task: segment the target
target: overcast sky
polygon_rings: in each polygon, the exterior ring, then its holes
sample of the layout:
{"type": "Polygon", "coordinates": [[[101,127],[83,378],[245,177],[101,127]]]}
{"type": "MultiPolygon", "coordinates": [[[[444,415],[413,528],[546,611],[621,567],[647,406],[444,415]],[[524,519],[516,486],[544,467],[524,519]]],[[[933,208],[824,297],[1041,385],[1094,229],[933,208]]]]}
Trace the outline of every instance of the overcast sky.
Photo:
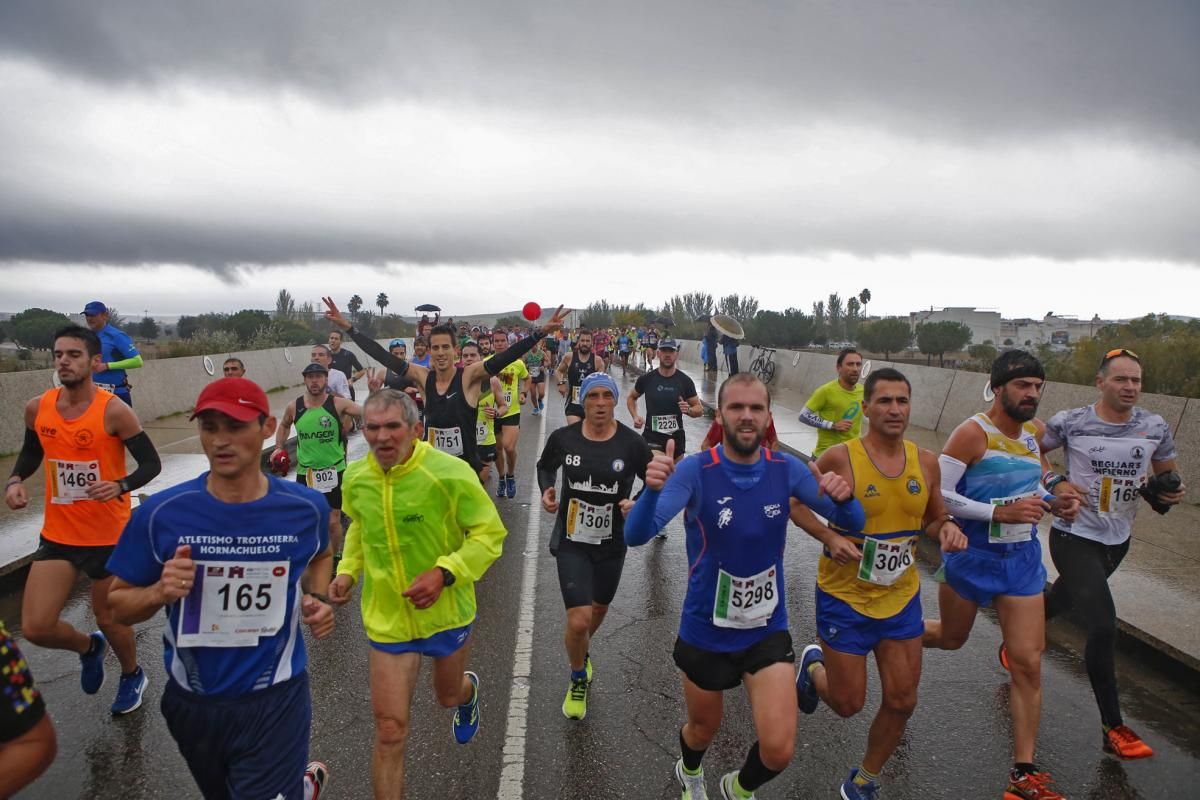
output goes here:
{"type": "Polygon", "coordinates": [[[510,309],[529,299],[580,306],[597,299],[654,305],[684,290],[753,294],[764,308],[809,307],[815,299],[871,288],[873,313],[903,313],[928,306],[973,305],[1025,317],[1047,313],[1127,317],[1152,312],[1200,315],[1200,3],[1090,0],[987,3],[902,0],[875,3],[682,0],[596,3],[577,0],[436,3],[273,1],[4,0],[0,19],[0,311],[40,306],[76,311],[95,296],[130,313],[172,314],[271,306],[280,287],[303,299],[389,293],[394,311],[431,301],[460,314],[510,309]]]}

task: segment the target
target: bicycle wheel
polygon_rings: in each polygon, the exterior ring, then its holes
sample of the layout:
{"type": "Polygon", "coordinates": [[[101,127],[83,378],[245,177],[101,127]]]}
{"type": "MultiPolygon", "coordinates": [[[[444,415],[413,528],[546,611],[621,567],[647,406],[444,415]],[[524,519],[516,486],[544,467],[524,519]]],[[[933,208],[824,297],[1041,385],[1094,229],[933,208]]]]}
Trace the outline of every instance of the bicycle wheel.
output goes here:
{"type": "Polygon", "coordinates": [[[775,376],[776,366],[773,361],[767,361],[763,366],[763,375],[760,377],[764,384],[769,384],[775,376]]]}

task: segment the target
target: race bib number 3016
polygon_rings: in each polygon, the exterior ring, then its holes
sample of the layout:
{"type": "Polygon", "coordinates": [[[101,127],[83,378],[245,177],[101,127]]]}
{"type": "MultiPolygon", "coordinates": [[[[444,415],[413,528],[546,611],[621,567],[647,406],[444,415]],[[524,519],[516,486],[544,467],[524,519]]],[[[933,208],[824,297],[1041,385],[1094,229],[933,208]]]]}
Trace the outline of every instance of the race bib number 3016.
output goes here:
{"type": "Polygon", "coordinates": [[[53,494],[51,500],[52,504],[71,504],[79,500],[87,500],[87,486],[100,480],[99,461],[76,461],[52,460],[53,477],[53,494]]]}
{"type": "Polygon", "coordinates": [[[261,637],[275,635],[284,626],[290,565],[288,561],[265,562],[198,561],[192,591],[180,601],[179,629],[177,642],[179,647],[244,647],[257,645],[261,637]]]}
{"type": "Polygon", "coordinates": [[[878,539],[866,536],[863,543],[863,553],[858,574],[860,580],[883,586],[892,586],[914,564],[911,539],[892,541],[878,539]]]}
{"type": "Polygon", "coordinates": [[[756,575],[745,578],[733,575],[723,569],[719,570],[713,610],[713,624],[718,627],[746,629],[761,627],[767,625],[778,604],[777,569],[773,566],[756,575]]]}

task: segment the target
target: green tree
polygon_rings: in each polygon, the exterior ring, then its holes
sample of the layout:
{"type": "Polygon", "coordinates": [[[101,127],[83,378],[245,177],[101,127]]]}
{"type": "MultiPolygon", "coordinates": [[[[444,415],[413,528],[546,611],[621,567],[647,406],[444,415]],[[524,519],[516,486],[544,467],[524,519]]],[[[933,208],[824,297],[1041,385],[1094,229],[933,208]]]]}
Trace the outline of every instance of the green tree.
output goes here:
{"type": "Polygon", "coordinates": [[[139,323],[136,329],[138,336],[144,339],[151,340],[156,339],[159,335],[160,331],[159,326],[155,319],[149,316],[145,316],[139,323]]]}
{"type": "Polygon", "coordinates": [[[288,290],[284,288],[279,290],[277,297],[275,309],[275,319],[290,320],[294,318],[296,314],[296,306],[294,298],[288,290]]]}
{"type": "Polygon", "coordinates": [[[749,339],[753,342],[773,347],[800,348],[807,346],[812,340],[815,332],[815,323],[813,317],[795,308],[789,308],[782,312],[762,310],[758,312],[754,319],[748,322],[745,327],[749,339]]]}
{"type": "Polygon", "coordinates": [[[751,296],[743,297],[736,293],[722,297],[717,305],[718,313],[732,317],[740,322],[746,322],[754,318],[759,308],[759,301],[751,296]]]}
{"type": "Polygon", "coordinates": [[[201,328],[201,322],[198,316],[185,315],[180,317],[176,325],[176,334],[181,339],[191,339],[201,328]]]}
{"type": "Polygon", "coordinates": [[[864,310],[864,316],[866,307],[871,299],[871,293],[868,288],[864,288],[858,295],[858,299],[864,310]]]}
{"type": "Polygon", "coordinates": [[[217,329],[227,331],[234,334],[240,342],[248,343],[258,336],[260,329],[271,326],[271,316],[264,311],[253,309],[246,309],[237,312],[225,319],[217,329]]]}
{"type": "Polygon", "coordinates": [[[972,332],[970,328],[962,323],[954,321],[943,321],[922,324],[917,327],[916,336],[918,347],[922,353],[927,354],[927,360],[931,361],[933,355],[937,355],[939,359],[939,365],[944,366],[944,357],[946,352],[955,352],[963,350],[972,339],[972,332]]]}
{"type": "Polygon", "coordinates": [[[514,314],[503,316],[497,319],[494,327],[510,329],[513,328],[525,328],[530,325],[529,321],[525,320],[523,316],[514,314]]]}
{"type": "Polygon", "coordinates": [[[128,322],[121,313],[114,307],[109,306],[108,309],[108,324],[116,328],[123,330],[128,322]]]}
{"type": "Polygon", "coordinates": [[[389,304],[390,302],[386,293],[380,292],[375,299],[375,304],[380,310],[380,316],[382,317],[384,310],[389,304]]]}
{"type": "Polygon", "coordinates": [[[828,298],[826,306],[827,328],[829,337],[832,341],[839,342],[845,339],[844,320],[844,308],[843,301],[837,293],[831,293],[828,298]]]}
{"type": "MultiPolygon", "coordinates": [[[[589,304],[579,315],[580,325],[592,329],[609,327],[613,322],[613,311],[606,300],[601,300],[589,304]]],[[[522,325],[528,324],[522,321],[522,325]]]]}
{"type": "Polygon", "coordinates": [[[352,322],[356,322],[359,311],[362,309],[364,302],[362,297],[355,293],[348,302],[347,309],[351,316],[352,322]]]}
{"type": "Polygon", "coordinates": [[[911,327],[905,319],[887,318],[863,323],[859,328],[857,343],[862,349],[872,353],[882,353],[885,359],[890,359],[892,354],[902,352],[910,346],[913,338],[911,327]]]}
{"type": "Polygon", "coordinates": [[[14,342],[29,348],[50,349],[53,345],[53,334],[57,329],[72,324],[72,319],[59,312],[35,307],[23,311],[13,316],[8,323],[9,333],[14,342]]]}
{"type": "Polygon", "coordinates": [[[997,349],[989,342],[972,345],[968,348],[968,353],[972,360],[982,369],[988,370],[998,354],[997,349]]]}
{"type": "Polygon", "coordinates": [[[818,344],[825,345],[829,340],[826,309],[824,301],[817,301],[812,304],[812,315],[814,322],[814,334],[813,341],[818,344]]]}
{"type": "Polygon", "coordinates": [[[853,342],[857,340],[857,336],[858,328],[862,321],[862,307],[858,298],[852,295],[846,302],[846,310],[844,322],[845,336],[847,340],[853,342]]]}

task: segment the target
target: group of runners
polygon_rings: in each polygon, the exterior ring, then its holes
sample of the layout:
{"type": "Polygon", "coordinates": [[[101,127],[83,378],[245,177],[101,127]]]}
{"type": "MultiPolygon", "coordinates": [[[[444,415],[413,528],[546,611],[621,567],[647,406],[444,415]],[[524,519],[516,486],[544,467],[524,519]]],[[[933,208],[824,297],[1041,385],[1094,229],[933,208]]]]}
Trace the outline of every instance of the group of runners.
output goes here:
{"type": "MultiPolygon", "coordinates": [[[[1074,605],[1086,609],[1088,673],[1100,708],[1104,748],[1122,758],[1146,757],[1151,749],[1121,720],[1113,663],[1115,612],[1106,581],[1128,549],[1130,528],[1142,496],[1162,511],[1183,499],[1169,425],[1139,406],[1141,359],[1127,349],[1109,352],[1098,370],[1096,404],[1036,420],[1045,372],[1029,352],[1007,351],[992,364],[992,407],[962,423],[938,456],[906,439],[913,387],[895,368],[878,368],[861,382],[862,356],[850,349],[838,355],[838,377],[811,397],[801,420],[820,429],[813,461],[779,451],[767,389],[753,374],[734,374],[719,386],[715,423],[699,452],[688,455],[683,417],[704,414],[694,382],[677,365],[678,343],[654,332],[653,356],[624,399],[630,425],[619,420],[620,389],[602,352],[634,345],[579,329],[563,337],[561,306],[546,325],[519,333],[492,331],[489,345],[451,325],[426,325],[409,355],[402,339],[384,347],[357,330],[328,297],[329,343],[312,347],[300,394],[276,421],[265,393],[233,358],[198,397],[192,414],[210,471],[150,496],[131,515],[129,496],[160,472],[160,458],[128,405],[95,383],[106,362],[100,337],[86,327],[66,327],[54,336],[55,368],[61,385],[27,403],[25,441],[4,494],[10,509],[29,504],[24,481],[44,467],[47,487],[42,540],[27,581],[21,616],[29,643],[79,653],[82,690],[93,695],[103,686],[109,645],[122,665],[113,714],[136,711],[150,679],[138,660],[131,626],[165,611],[163,715],[198,788],[207,798],[274,797],[315,800],[327,786],[328,767],[307,757],[312,713],[303,623],[319,641],[335,629],[335,609],[359,594],[366,637],[375,732],[371,774],[376,798],[402,796],[412,700],[422,659],[432,659],[434,697],[452,713],[452,736],[465,745],[479,730],[480,671],[469,669],[477,583],[501,554],[506,535],[499,500],[514,497],[521,409],[544,413],[545,384],[555,378],[567,423],[549,435],[535,465],[542,509],[554,518],[550,542],[565,610],[566,718],[584,719],[595,671],[590,645],[618,592],[627,547],[646,545],[684,512],[687,588],[672,656],[681,673],[685,708],[675,772],[683,799],[708,798],[702,761],[721,724],[723,692],[745,684],[757,737],[741,765],[718,780],[721,798],[746,800],[785,769],[794,755],[798,716],[825,703],[841,717],[859,713],[865,704],[868,654],[875,653],[883,695],[862,758],[836,790],[843,800],[880,797],[880,776],[915,708],[923,648],[962,648],[980,606],[995,606],[1003,633],[1002,662],[1011,673],[1014,762],[1004,793],[1013,800],[1061,798],[1035,760],[1045,619],[1074,605]],[[820,542],[814,641],[795,654],[787,612],[784,549],[789,520],[820,542]],[[938,618],[926,618],[920,600],[915,544],[929,535],[944,554],[938,618]],[[60,616],[79,572],[91,577],[96,633],[79,632],[60,616]],[[1050,549],[1061,576],[1047,595],[1037,524],[1045,514],[1054,515],[1050,549]],[[296,430],[296,478],[290,482],[262,471],[263,445],[273,440],[272,469],[289,473],[289,430],[296,430]],[[348,462],[346,444],[356,419],[369,454],[348,462]],[[368,373],[342,342],[344,335],[384,367],[368,373]],[[1065,448],[1068,475],[1051,470],[1045,452],[1065,448]],[[365,374],[369,392],[359,403],[352,384],[365,374]],[[547,348],[551,333],[570,344],[547,348]],[[126,474],[126,449],[138,466],[126,474]]],[[[55,756],[54,731],[16,644],[0,628],[0,656],[20,678],[0,702],[0,798],[36,778],[55,756]]]]}

